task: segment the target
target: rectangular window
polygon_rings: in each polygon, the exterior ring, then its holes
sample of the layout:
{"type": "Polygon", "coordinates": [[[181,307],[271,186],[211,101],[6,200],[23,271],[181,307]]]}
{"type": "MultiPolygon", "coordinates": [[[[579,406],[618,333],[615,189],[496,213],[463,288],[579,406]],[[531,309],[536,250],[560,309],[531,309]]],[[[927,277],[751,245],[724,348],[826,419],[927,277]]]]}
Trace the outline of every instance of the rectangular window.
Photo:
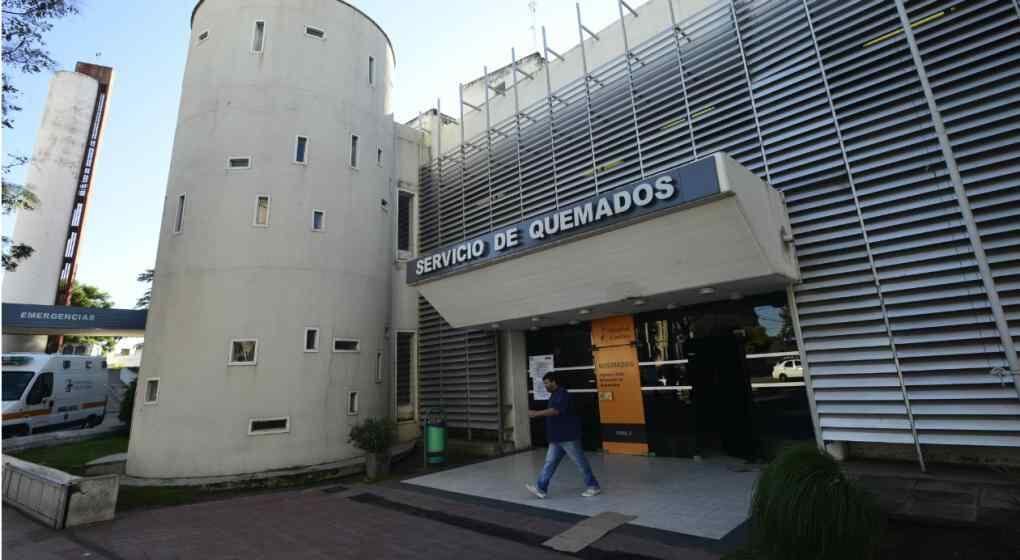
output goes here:
{"type": "Polygon", "coordinates": [[[324,30],[315,27],[309,26],[305,26],[305,33],[306,35],[314,38],[323,39],[325,35],[324,30]]]}
{"type": "Polygon", "coordinates": [[[368,80],[370,85],[375,85],[375,60],[373,56],[369,56],[368,61],[368,80]]]}
{"type": "Polygon", "coordinates": [[[269,224],[270,210],[270,197],[267,195],[259,195],[256,200],[254,217],[254,221],[253,225],[263,227],[267,227],[269,224]]]}
{"type": "Polygon", "coordinates": [[[359,405],[358,392],[349,392],[348,397],[348,405],[347,409],[348,415],[357,415],[358,413],[359,405]]]}
{"type": "Polygon", "coordinates": [[[403,191],[398,191],[398,231],[397,233],[398,257],[402,259],[410,258],[412,249],[411,245],[412,215],[414,194],[403,191]]]}
{"type": "Polygon", "coordinates": [[[383,162],[383,152],[382,148],[377,148],[377,166],[381,167],[383,162]]]}
{"type": "Polygon", "coordinates": [[[375,383],[383,383],[383,351],[377,351],[376,360],[376,370],[375,383]]]}
{"type": "Polygon", "coordinates": [[[228,159],[228,169],[251,169],[251,157],[232,157],[228,159]]]}
{"type": "Polygon", "coordinates": [[[350,166],[354,168],[358,168],[359,137],[359,136],[352,134],[351,137],[350,162],[350,166]]]}
{"type": "Polygon", "coordinates": [[[413,367],[415,337],[417,333],[411,332],[398,332],[397,337],[396,360],[396,392],[397,406],[410,406],[412,403],[411,388],[413,367]]]}
{"type": "Polygon", "coordinates": [[[305,331],[304,352],[319,352],[319,328],[306,328],[305,331]]]}
{"type": "Polygon", "coordinates": [[[185,210],[186,194],[179,195],[175,216],[173,233],[177,234],[182,232],[183,220],[184,212],[185,210]]]}
{"type": "Polygon", "coordinates": [[[154,378],[146,380],[145,391],[145,404],[154,404],[158,401],[159,383],[159,378],[154,378]]]}
{"type": "Polygon", "coordinates": [[[297,136],[296,142],[295,163],[300,163],[302,164],[307,163],[307,156],[308,138],[303,136],[297,136]]]}
{"type": "Polygon", "coordinates": [[[345,339],[335,338],[333,344],[333,352],[360,352],[360,342],[355,339],[345,339]]]}
{"type": "Polygon", "coordinates": [[[313,209],[312,231],[323,231],[324,227],[324,211],[314,210],[313,209]]]}
{"type": "Polygon", "coordinates": [[[198,42],[200,43],[205,41],[209,36],[209,31],[207,30],[202,32],[198,35],[198,42]]]}
{"type": "Polygon", "coordinates": [[[253,339],[236,339],[231,341],[231,349],[229,365],[255,365],[257,361],[257,340],[253,339]]]}
{"type": "Polygon", "coordinates": [[[256,21],[254,25],[254,29],[252,47],[252,53],[262,53],[263,51],[265,35],[265,21],[256,21]]]}
{"type": "Polygon", "coordinates": [[[261,435],[285,433],[289,433],[289,417],[282,417],[278,418],[254,418],[249,420],[249,435],[261,435]]]}

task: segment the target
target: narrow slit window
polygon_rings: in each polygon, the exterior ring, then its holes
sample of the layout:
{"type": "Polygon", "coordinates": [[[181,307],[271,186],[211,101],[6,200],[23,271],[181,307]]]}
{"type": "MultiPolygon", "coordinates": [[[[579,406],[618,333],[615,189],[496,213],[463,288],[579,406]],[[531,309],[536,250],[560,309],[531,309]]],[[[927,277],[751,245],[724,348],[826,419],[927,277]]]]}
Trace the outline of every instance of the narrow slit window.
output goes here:
{"type": "Polygon", "coordinates": [[[262,53],[263,51],[265,36],[265,21],[256,21],[254,25],[252,48],[252,53],[262,53]]]}
{"type": "Polygon", "coordinates": [[[302,164],[307,163],[308,138],[303,136],[297,136],[296,140],[295,159],[295,163],[299,163],[302,164]]]}
{"type": "Polygon", "coordinates": [[[256,202],[254,220],[254,225],[265,227],[269,225],[270,209],[270,197],[267,195],[258,195],[256,202]]]}
{"type": "Polygon", "coordinates": [[[368,58],[368,79],[369,85],[375,85],[375,61],[374,57],[370,56],[368,58]]]}
{"type": "Polygon", "coordinates": [[[209,31],[207,30],[202,32],[198,35],[198,42],[201,43],[205,41],[209,36],[209,31]]]}
{"type": "Polygon", "coordinates": [[[382,148],[377,148],[377,156],[376,161],[378,166],[381,167],[383,163],[383,152],[382,148]]]}
{"type": "Polygon", "coordinates": [[[228,167],[231,169],[251,169],[251,158],[247,157],[232,157],[228,159],[228,167]]]}
{"type": "Polygon", "coordinates": [[[416,332],[398,332],[397,336],[396,361],[396,397],[398,406],[408,406],[412,404],[411,386],[413,366],[413,356],[416,332]]]}
{"type": "Polygon", "coordinates": [[[350,166],[357,169],[358,165],[359,140],[360,140],[359,136],[353,134],[351,135],[350,162],[350,166]]]}
{"type": "Polygon", "coordinates": [[[319,352],[319,328],[306,328],[305,331],[304,352],[319,352]]]}
{"type": "Polygon", "coordinates": [[[174,228],[174,233],[182,233],[183,220],[185,208],[186,197],[185,193],[178,196],[178,202],[175,215],[174,228]]]}
{"type": "Polygon", "coordinates": [[[146,380],[145,397],[145,404],[154,404],[158,401],[159,383],[159,379],[156,378],[146,380]]]}
{"type": "Polygon", "coordinates": [[[323,231],[324,227],[324,211],[315,210],[313,211],[312,228],[313,231],[323,231]]]}
{"type": "Polygon", "coordinates": [[[348,402],[347,411],[348,415],[357,415],[359,408],[359,398],[358,392],[349,392],[348,397],[348,402]]]}
{"type": "Polygon", "coordinates": [[[289,417],[282,417],[280,418],[254,418],[249,420],[249,435],[273,434],[278,433],[285,433],[289,432],[289,417]]]}
{"type": "Polygon", "coordinates": [[[383,383],[383,351],[377,351],[376,358],[376,366],[375,383],[383,383]]]}
{"type": "Polygon", "coordinates": [[[338,338],[333,340],[333,352],[360,352],[360,342],[355,339],[342,339],[338,338]]]}
{"type": "Polygon", "coordinates": [[[411,234],[412,222],[413,200],[414,194],[401,191],[398,194],[398,230],[397,234],[398,254],[398,258],[409,258],[411,254],[411,234]]]}
{"type": "Polygon", "coordinates": [[[311,37],[320,39],[324,39],[325,33],[322,29],[311,26],[305,26],[305,34],[311,37]]]}

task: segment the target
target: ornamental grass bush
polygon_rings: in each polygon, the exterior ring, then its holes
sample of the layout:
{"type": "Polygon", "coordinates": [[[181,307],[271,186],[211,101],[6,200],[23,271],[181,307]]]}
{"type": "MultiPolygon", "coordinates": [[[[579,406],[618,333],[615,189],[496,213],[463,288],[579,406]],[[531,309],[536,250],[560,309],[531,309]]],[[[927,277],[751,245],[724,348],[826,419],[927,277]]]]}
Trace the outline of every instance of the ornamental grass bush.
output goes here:
{"type": "Polygon", "coordinates": [[[753,558],[757,560],[867,560],[874,557],[884,530],[885,519],[872,495],[848,478],[836,460],[813,445],[798,445],[785,450],[763,470],[756,484],[751,507],[751,532],[749,549],[736,554],[732,558],[753,558]]]}

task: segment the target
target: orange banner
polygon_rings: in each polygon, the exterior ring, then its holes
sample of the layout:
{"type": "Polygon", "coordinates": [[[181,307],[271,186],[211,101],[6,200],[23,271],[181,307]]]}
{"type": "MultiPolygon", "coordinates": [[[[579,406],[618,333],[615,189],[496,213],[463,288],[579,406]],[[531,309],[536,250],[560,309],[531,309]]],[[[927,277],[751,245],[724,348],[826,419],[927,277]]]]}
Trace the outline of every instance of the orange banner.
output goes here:
{"type": "Polygon", "coordinates": [[[621,316],[592,321],[592,341],[594,348],[593,355],[596,375],[603,446],[607,452],[626,454],[648,454],[648,446],[637,352],[634,342],[635,336],[633,316],[621,316]]]}

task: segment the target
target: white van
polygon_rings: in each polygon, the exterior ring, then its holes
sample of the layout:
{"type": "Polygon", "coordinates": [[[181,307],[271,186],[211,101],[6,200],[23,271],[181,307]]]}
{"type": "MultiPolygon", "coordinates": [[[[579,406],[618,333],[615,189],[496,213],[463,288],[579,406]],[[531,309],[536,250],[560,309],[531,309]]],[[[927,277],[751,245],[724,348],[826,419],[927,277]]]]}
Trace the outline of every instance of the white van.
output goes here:
{"type": "Polygon", "coordinates": [[[55,354],[12,353],[2,355],[2,434],[4,438],[71,428],[84,428],[98,426],[103,422],[107,410],[108,386],[108,374],[105,361],[102,357],[55,354]]]}

